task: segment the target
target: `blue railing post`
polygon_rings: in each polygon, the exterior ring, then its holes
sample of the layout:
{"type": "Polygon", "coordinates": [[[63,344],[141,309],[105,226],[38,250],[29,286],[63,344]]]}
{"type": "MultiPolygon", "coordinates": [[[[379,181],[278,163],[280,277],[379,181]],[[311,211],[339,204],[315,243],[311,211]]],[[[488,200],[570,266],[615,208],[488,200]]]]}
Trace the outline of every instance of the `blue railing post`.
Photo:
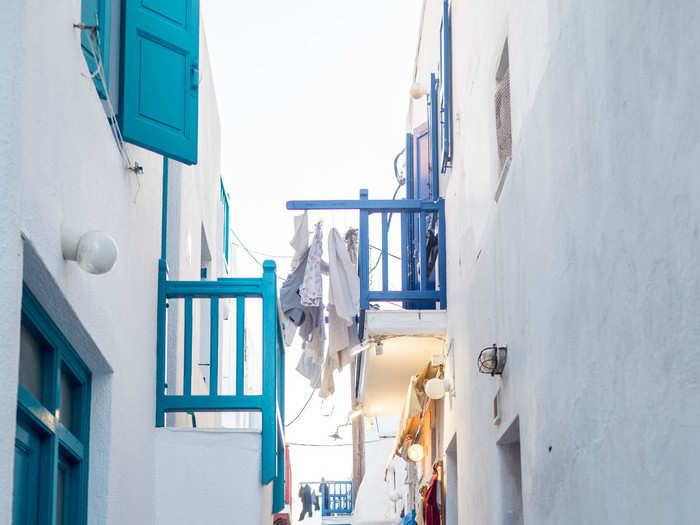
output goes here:
{"type": "Polygon", "coordinates": [[[210,368],[210,377],[209,379],[210,395],[215,397],[218,393],[218,366],[219,360],[218,356],[219,334],[219,296],[212,296],[210,300],[210,368]]]}
{"type": "Polygon", "coordinates": [[[281,332],[278,325],[277,336],[277,404],[279,417],[277,419],[277,473],[274,481],[273,492],[273,513],[281,511],[284,507],[285,502],[284,499],[285,485],[288,481],[285,477],[285,458],[286,454],[285,443],[285,430],[284,426],[285,416],[285,378],[284,374],[285,366],[285,360],[284,349],[281,332]]]}
{"type": "Polygon", "coordinates": [[[183,366],[184,370],[183,393],[186,396],[191,396],[192,364],[193,318],[193,298],[189,295],[185,297],[184,322],[184,353],[183,366]]]}
{"type": "Polygon", "coordinates": [[[166,313],[167,301],[166,297],[167,275],[167,265],[165,259],[161,258],[158,263],[157,316],[156,351],[156,404],[155,427],[163,427],[165,424],[165,413],[163,407],[165,395],[165,371],[166,349],[166,313]]]}
{"type": "MultiPolygon", "coordinates": [[[[369,305],[368,297],[369,285],[369,241],[368,237],[369,231],[368,217],[369,213],[367,209],[360,209],[360,236],[359,265],[360,281],[361,285],[360,290],[360,310],[366,310],[369,305]]],[[[368,200],[368,189],[360,189],[360,200],[368,200]]]]}
{"type": "Polygon", "coordinates": [[[235,395],[244,395],[245,393],[245,336],[245,296],[238,296],[236,299],[236,378],[235,395]]]}
{"type": "Polygon", "coordinates": [[[438,260],[440,303],[440,308],[444,310],[447,306],[446,263],[447,259],[446,254],[446,227],[445,204],[444,198],[439,200],[438,221],[438,260]]]}
{"type": "Polygon", "coordinates": [[[267,484],[275,478],[277,469],[276,460],[276,448],[277,441],[276,422],[277,418],[276,405],[277,396],[276,391],[277,374],[276,370],[277,339],[277,292],[276,285],[275,262],[267,259],[263,264],[262,290],[263,302],[263,336],[262,340],[263,366],[263,397],[262,420],[262,484],[267,484]]]}

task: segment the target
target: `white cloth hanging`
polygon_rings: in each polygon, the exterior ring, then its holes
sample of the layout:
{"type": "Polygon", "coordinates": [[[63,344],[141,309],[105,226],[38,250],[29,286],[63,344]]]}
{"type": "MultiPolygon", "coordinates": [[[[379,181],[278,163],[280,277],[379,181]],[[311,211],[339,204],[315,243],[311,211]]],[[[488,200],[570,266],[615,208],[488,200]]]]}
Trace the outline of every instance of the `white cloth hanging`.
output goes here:
{"type": "Polygon", "coordinates": [[[294,232],[293,237],[290,242],[290,246],[294,248],[295,252],[290,265],[290,274],[296,269],[308,247],[308,238],[309,234],[308,221],[308,214],[306,211],[302,214],[294,217],[294,232]]]}
{"type": "Polygon", "coordinates": [[[329,261],[328,335],[328,358],[333,368],[342,369],[350,360],[349,356],[350,350],[360,343],[356,330],[355,318],[359,313],[360,282],[355,265],[352,261],[348,252],[347,247],[337,230],[333,228],[329,233],[328,243],[329,261]]]}
{"type": "Polygon", "coordinates": [[[301,299],[301,304],[307,306],[320,306],[322,297],[321,259],[323,250],[322,243],[323,236],[320,222],[316,224],[314,237],[309,248],[308,257],[304,278],[301,286],[299,289],[299,295],[301,299]]]}

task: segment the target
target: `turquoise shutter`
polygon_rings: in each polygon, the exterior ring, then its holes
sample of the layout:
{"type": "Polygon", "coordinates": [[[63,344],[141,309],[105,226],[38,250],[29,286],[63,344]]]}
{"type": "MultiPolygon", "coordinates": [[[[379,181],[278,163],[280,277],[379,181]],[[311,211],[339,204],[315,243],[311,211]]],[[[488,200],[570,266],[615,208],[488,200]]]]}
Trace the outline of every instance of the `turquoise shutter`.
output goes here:
{"type": "Polygon", "coordinates": [[[199,0],[124,0],[123,22],[120,121],[123,135],[125,140],[187,164],[197,163],[198,95],[199,72],[198,65],[199,39],[199,0]]]}

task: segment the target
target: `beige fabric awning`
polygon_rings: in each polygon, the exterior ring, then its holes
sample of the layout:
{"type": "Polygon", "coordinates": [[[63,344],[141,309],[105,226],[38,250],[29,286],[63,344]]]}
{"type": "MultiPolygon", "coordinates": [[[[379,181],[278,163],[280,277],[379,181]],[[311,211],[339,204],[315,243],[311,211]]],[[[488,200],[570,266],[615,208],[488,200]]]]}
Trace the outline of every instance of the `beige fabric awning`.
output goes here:
{"type": "Polygon", "coordinates": [[[408,449],[417,437],[425,410],[430,400],[424,390],[424,386],[425,382],[432,378],[437,377],[440,373],[440,367],[428,363],[420,374],[412,377],[409,383],[401,415],[401,417],[394,446],[388,459],[385,471],[385,476],[394,457],[399,456],[405,459],[408,449]]]}

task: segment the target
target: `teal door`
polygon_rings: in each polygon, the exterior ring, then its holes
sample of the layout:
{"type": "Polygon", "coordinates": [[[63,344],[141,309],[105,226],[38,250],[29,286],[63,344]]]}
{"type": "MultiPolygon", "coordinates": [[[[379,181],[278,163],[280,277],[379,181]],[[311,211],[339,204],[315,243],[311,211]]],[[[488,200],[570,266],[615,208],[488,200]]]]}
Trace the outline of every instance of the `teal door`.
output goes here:
{"type": "Polygon", "coordinates": [[[12,525],[36,525],[38,521],[39,499],[38,500],[40,479],[39,474],[41,440],[35,431],[21,420],[17,421],[15,452],[13,499],[13,518],[12,525]]]}

